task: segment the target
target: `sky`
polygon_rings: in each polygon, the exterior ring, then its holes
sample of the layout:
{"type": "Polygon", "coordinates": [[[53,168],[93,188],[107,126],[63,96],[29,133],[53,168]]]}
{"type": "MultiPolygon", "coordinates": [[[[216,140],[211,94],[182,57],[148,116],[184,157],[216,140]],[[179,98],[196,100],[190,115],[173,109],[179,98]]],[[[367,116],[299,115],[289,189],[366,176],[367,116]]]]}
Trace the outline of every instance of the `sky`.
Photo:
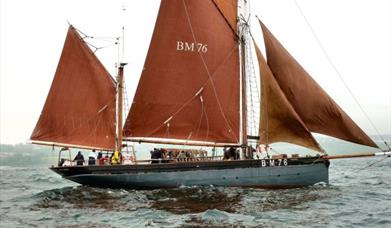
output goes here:
{"type": "MultiPolygon", "coordinates": [[[[361,128],[369,134],[391,134],[391,1],[386,0],[253,0],[250,1],[252,15],[257,15],[296,59],[361,128]],[[303,16],[303,13],[321,44],[321,47],[317,41],[303,16]],[[336,68],[348,87],[347,89],[335,70],[336,68]],[[330,62],[321,48],[327,51],[330,62]]],[[[70,0],[0,0],[0,143],[12,144],[26,142],[34,128],[42,109],[52,81],[64,42],[69,22],[88,35],[104,37],[116,37],[121,35],[121,26],[125,25],[124,58],[128,65],[125,69],[125,79],[130,101],[135,92],[152,34],[160,2],[159,0],[128,1],[122,0],[86,0],[82,1],[70,0]]],[[[118,47],[108,47],[97,51],[97,55],[112,75],[115,75],[115,63],[118,58],[118,47]]],[[[259,45],[263,39],[256,21],[252,19],[252,32],[259,45]]],[[[99,46],[111,44],[93,40],[91,42],[99,46]]]]}

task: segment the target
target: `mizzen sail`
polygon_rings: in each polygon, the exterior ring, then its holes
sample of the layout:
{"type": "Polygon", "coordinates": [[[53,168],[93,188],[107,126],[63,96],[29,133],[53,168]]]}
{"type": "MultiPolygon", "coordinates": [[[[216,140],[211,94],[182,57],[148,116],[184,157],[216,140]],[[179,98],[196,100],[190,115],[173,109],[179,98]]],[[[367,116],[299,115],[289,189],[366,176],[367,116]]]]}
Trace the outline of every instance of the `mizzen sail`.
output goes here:
{"type": "Polygon", "coordinates": [[[276,81],[261,52],[255,42],[254,44],[259,64],[261,80],[261,103],[260,128],[259,133],[260,137],[259,144],[268,144],[276,142],[287,142],[303,146],[318,151],[323,152],[319,145],[309,131],[287,99],[276,81]]]}
{"type": "Polygon", "coordinates": [[[85,147],[98,148],[112,150],[115,146],[115,84],[111,77],[104,67],[80,36],[74,27],[70,26],[67,35],[59,63],[47,99],[35,128],[30,138],[37,143],[51,143],[55,145],[68,145],[78,147],[85,147]]]}
{"type": "Polygon", "coordinates": [[[130,111],[124,127],[124,136],[129,139],[139,137],[191,140],[218,143],[239,143],[240,108],[239,94],[240,77],[239,68],[239,46],[232,23],[236,20],[236,13],[234,1],[192,0],[162,0],[160,7],[158,17],[144,67],[130,111]]]}
{"type": "Polygon", "coordinates": [[[333,100],[312,78],[292,56],[288,52],[265,26],[261,21],[260,23],[262,28],[266,49],[267,63],[270,68],[275,79],[284,94],[296,112],[310,131],[331,136],[351,142],[374,147],[378,147],[352,120],[333,100]]]}

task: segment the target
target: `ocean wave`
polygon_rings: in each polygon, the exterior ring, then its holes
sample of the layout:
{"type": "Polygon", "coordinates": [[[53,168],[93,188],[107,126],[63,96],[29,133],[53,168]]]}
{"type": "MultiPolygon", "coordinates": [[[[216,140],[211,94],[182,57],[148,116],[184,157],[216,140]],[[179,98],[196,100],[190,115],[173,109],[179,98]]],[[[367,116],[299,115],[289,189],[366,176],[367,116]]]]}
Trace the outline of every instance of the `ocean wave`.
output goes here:
{"type": "Polygon", "coordinates": [[[160,227],[304,227],[391,227],[389,216],[391,212],[390,191],[391,178],[388,174],[390,169],[388,160],[361,170],[365,166],[377,160],[362,159],[333,162],[330,171],[330,184],[321,183],[305,188],[270,190],[252,188],[187,186],[171,189],[140,190],[120,189],[103,189],[77,185],[63,179],[44,167],[22,167],[0,166],[2,173],[0,181],[1,186],[0,217],[2,225],[12,227],[54,227],[58,226],[71,227],[141,227],[145,226],[160,227]]]}
{"type": "Polygon", "coordinates": [[[0,165],[0,171],[25,171],[30,169],[29,167],[25,167],[13,166],[8,166],[0,165]]]}

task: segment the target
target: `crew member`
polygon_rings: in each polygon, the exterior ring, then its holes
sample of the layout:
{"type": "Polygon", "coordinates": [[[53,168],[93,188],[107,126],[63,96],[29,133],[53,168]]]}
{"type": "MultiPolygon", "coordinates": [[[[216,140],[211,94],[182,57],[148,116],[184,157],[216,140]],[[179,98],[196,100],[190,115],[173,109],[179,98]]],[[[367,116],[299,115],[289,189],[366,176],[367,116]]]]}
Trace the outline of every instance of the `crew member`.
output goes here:
{"type": "Polygon", "coordinates": [[[84,161],[85,161],[84,158],[84,157],[81,153],[81,151],[79,151],[75,157],[73,161],[76,161],[76,164],[79,165],[83,165],[84,161]]]}
{"type": "Polygon", "coordinates": [[[121,155],[119,151],[117,150],[116,150],[113,155],[111,159],[111,163],[112,165],[116,165],[121,163],[121,155]]]}

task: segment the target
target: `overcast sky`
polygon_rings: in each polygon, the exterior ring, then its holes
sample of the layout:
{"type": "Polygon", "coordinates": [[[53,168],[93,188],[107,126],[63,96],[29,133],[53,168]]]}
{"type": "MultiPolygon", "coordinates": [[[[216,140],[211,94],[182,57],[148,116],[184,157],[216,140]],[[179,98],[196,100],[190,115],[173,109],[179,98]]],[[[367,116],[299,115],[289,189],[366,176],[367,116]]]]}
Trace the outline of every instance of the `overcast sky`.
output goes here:
{"type": "MultiPolygon", "coordinates": [[[[111,37],[120,36],[121,25],[125,23],[126,31],[125,40],[126,60],[129,64],[124,71],[130,100],[133,96],[148,48],[160,2],[159,0],[126,1],[122,0],[86,0],[82,1],[70,0],[0,0],[0,86],[0,143],[19,143],[28,140],[42,109],[53,78],[62,49],[69,22],[88,35],[111,37]],[[126,12],[122,13],[122,5],[126,6],[126,12]]],[[[296,0],[334,64],[365,111],[381,134],[391,134],[391,0],[296,0]]],[[[369,134],[377,134],[374,129],[329,63],[300,12],[294,0],[251,0],[252,13],[257,14],[275,35],[291,53],[343,109],[369,134]]],[[[115,75],[114,67],[118,54],[116,46],[99,50],[97,54],[110,72],[115,75]]],[[[259,44],[261,39],[259,29],[253,19],[253,32],[259,44]]]]}

